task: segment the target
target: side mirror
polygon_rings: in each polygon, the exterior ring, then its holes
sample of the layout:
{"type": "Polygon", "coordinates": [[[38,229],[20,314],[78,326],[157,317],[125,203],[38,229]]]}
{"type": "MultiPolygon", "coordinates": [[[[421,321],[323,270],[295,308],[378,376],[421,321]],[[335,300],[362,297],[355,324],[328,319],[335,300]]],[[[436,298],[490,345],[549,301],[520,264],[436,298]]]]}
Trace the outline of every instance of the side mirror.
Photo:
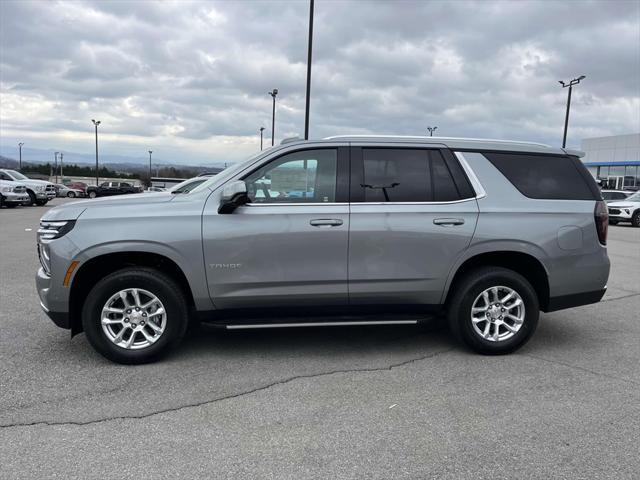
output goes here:
{"type": "Polygon", "coordinates": [[[247,188],[244,181],[234,181],[224,186],[221,200],[218,212],[220,214],[228,214],[233,212],[236,208],[249,202],[249,198],[247,194],[247,188]]]}

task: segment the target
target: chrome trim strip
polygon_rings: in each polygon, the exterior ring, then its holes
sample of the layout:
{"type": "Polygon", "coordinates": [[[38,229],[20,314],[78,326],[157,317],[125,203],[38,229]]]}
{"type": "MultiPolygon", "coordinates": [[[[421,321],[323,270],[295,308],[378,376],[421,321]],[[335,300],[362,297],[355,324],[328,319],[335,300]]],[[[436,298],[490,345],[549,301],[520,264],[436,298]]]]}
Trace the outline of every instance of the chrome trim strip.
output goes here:
{"type": "Polygon", "coordinates": [[[348,206],[350,203],[330,202],[321,202],[313,203],[307,202],[293,203],[286,203],[248,203],[242,206],[258,207],[267,206],[290,206],[288,207],[295,206],[348,206]]]}
{"type": "Polygon", "coordinates": [[[40,302],[40,305],[43,310],[48,313],[49,311],[49,310],[44,304],[41,300],[40,302]]]}
{"type": "Polygon", "coordinates": [[[471,168],[462,152],[454,152],[459,161],[461,165],[465,171],[476,193],[476,199],[480,199],[486,197],[486,192],[476,175],[472,168],[471,168]]]}
{"type": "Polygon", "coordinates": [[[470,197],[468,198],[454,201],[432,202],[355,202],[351,203],[351,206],[366,205],[442,205],[455,204],[467,202],[474,200],[477,197],[470,197]]]}
{"type": "Polygon", "coordinates": [[[288,323],[257,324],[237,325],[226,325],[226,329],[230,330],[251,329],[284,328],[303,327],[315,327],[338,326],[378,325],[395,325],[399,324],[406,325],[418,324],[418,320],[399,320],[397,321],[356,321],[334,322],[288,323]]]}

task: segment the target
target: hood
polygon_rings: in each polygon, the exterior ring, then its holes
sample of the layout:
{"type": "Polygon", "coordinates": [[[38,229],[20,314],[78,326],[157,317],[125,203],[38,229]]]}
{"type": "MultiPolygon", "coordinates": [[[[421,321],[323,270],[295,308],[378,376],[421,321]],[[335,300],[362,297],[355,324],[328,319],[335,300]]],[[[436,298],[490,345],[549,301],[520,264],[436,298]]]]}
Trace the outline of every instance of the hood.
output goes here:
{"type": "Polygon", "coordinates": [[[16,180],[11,182],[13,183],[27,185],[33,185],[31,186],[38,185],[53,185],[53,183],[46,181],[34,179],[26,179],[22,180],[16,180]]]}
{"type": "Polygon", "coordinates": [[[81,200],[64,204],[53,208],[46,212],[42,219],[47,221],[60,220],[76,220],[85,210],[105,207],[138,205],[140,206],[168,202],[172,200],[175,196],[169,193],[161,192],[157,193],[153,193],[122,195],[111,197],[106,197],[89,200],[81,200]]]}
{"type": "Polygon", "coordinates": [[[640,205],[640,202],[636,202],[627,200],[621,200],[619,201],[611,202],[607,204],[608,207],[623,208],[635,208],[640,205]]]}

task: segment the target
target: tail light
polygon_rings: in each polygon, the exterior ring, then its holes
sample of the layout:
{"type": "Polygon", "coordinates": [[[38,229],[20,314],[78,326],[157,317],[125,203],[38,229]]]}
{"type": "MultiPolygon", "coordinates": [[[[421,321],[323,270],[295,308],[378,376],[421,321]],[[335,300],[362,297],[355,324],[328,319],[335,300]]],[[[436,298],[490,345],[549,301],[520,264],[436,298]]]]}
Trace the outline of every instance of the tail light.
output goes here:
{"type": "Polygon", "coordinates": [[[602,245],[606,245],[607,235],[608,231],[609,217],[607,207],[605,201],[598,201],[595,207],[594,214],[595,224],[599,240],[602,245]]]}

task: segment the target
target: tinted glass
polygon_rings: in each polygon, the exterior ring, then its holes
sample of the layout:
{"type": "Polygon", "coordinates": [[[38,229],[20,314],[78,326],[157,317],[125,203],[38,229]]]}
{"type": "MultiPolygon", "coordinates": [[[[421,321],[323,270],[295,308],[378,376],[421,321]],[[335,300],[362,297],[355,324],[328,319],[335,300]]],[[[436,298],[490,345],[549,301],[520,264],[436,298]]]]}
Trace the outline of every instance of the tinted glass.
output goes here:
{"type": "Polygon", "coordinates": [[[586,181],[586,178],[592,179],[586,170],[584,175],[578,170],[578,166],[571,157],[522,154],[500,153],[482,153],[524,196],[539,199],[595,200],[596,196],[586,181]]]}
{"type": "Polygon", "coordinates": [[[324,203],[335,202],[336,191],[337,149],[318,149],[295,152],[282,156],[256,171],[245,178],[249,197],[252,203],[324,203]]]}
{"type": "Polygon", "coordinates": [[[415,149],[363,149],[365,202],[420,202],[431,201],[432,196],[431,185],[431,180],[428,151],[415,149]]]}
{"type": "Polygon", "coordinates": [[[441,155],[437,152],[433,152],[431,156],[433,183],[433,195],[434,201],[449,201],[458,200],[460,197],[450,172],[441,155]]]}

